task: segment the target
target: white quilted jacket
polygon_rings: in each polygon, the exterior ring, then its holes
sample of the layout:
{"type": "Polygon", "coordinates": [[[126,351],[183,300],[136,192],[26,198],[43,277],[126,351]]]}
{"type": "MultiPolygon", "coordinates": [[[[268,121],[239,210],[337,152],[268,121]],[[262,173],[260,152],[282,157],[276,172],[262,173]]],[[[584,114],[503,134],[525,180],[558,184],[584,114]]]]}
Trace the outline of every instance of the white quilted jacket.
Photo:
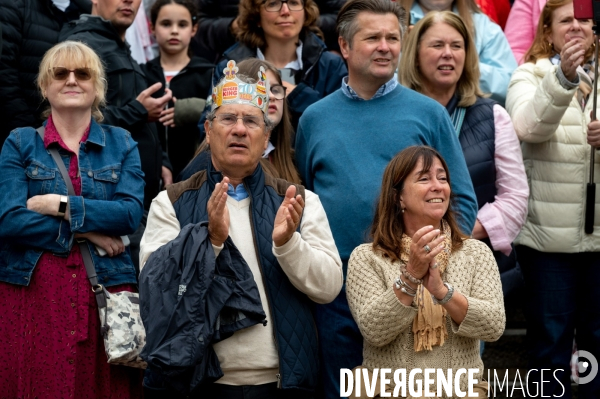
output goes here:
{"type": "Polygon", "coordinates": [[[556,76],[556,67],[547,59],[541,59],[536,64],[525,63],[515,71],[510,82],[507,97],[506,108],[512,118],[515,129],[522,143],[522,150],[530,191],[527,220],[515,242],[540,251],[568,253],[600,251],[600,152],[595,155],[595,178],[597,182],[594,233],[588,236],[584,231],[585,194],[589,176],[590,148],[586,141],[587,129],[593,102],[591,96],[583,112],[575,97],[576,89],[566,91],[560,84],[556,76]]]}

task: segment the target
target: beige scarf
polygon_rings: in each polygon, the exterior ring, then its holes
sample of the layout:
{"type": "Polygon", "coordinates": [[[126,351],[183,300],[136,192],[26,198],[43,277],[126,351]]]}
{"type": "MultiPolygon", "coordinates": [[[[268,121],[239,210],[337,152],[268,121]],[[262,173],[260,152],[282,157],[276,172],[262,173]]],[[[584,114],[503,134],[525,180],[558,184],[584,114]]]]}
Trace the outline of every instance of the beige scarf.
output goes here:
{"type": "MultiPolygon", "coordinates": [[[[415,300],[418,312],[413,322],[414,348],[416,352],[427,350],[431,351],[434,346],[442,346],[447,338],[448,334],[446,326],[446,310],[440,305],[434,303],[428,290],[421,283],[417,289],[415,300]]],[[[444,243],[445,249],[434,258],[439,267],[440,273],[444,273],[448,264],[450,254],[450,250],[452,246],[451,231],[446,221],[442,220],[442,233],[445,237],[444,243]]],[[[408,263],[410,252],[411,238],[403,233],[402,240],[401,262],[408,263]]]]}

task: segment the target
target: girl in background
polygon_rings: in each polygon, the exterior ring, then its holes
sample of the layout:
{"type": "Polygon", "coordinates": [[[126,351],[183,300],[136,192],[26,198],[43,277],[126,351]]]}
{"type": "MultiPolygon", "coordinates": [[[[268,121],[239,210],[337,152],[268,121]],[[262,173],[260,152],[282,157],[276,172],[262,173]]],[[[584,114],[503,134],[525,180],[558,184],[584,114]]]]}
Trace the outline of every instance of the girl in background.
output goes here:
{"type": "Polygon", "coordinates": [[[151,8],[151,27],[159,46],[160,56],[144,65],[144,70],[149,86],[160,81],[164,87],[153,94],[156,98],[162,96],[166,87],[172,90],[173,100],[163,112],[157,124],[157,128],[163,149],[167,152],[172,164],[174,177],[181,171],[193,157],[199,142],[198,122],[211,88],[211,77],[214,66],[205,59],[190,55],[189,44],[198,27],[198,12],[194,0],[157,0],[151,8]]]}

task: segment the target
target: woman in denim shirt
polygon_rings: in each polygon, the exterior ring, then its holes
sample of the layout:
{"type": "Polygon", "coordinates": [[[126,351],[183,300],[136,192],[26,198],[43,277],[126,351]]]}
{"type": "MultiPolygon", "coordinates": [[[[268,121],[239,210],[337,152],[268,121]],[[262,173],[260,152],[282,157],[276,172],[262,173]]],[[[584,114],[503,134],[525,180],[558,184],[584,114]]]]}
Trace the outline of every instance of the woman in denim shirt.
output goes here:
{"type": "Polygon", "coordinates": [[[100,332],[98,310],[76,239],[86,237],[100,282],[114,292],[135,289],[136,275],[130,256],[120,237],[134,232],[142,217],[144,184],[137,145],[126,130],[97,123],[103,119],[99,109],[103,105],[106,81],[101,61],[91,49],[82,43],[67,41],[57,45],[47,52],[40,65],[38,84],[42,95],[50,104],[43,140],[33,127],[15,129],[4,144],[0,158],[0,192],[4,193],[0,206],[0,356],[3,367],[0,377],[0,392],[7,397],[43,397],[128,398],[141,396],[138,370],[108,365],[100,332]],[[68,196],[65,182],[47,148],[57,147],[74,187],[75,196],[68,196]],[[99,255],[99,247],[106,252],[106,256],[99,255]]]}

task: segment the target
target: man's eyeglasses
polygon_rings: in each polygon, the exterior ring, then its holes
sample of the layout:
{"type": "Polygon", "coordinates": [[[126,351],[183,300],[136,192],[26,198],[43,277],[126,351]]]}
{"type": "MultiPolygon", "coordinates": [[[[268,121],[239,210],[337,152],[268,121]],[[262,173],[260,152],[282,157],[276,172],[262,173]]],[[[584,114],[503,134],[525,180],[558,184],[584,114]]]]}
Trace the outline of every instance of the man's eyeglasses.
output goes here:
{"type": "Polygon", "coordinates": [[[262,126],[261,122],[262,118],[255,116],[247,116],[239,117],[234,114],[220,114],[216,116],[217,121],[223,125],[228,126],[232,126],[237,124],[238,119],[242,119],[244,125],[249,129],[257,129],[262,126]]]}
{"type": "Polygon", "coordinates": [[[278,12],[282,9],[283,3],[286,3],[289,11],[300,11],[304,9],[304,4],[303,0],[265,0],[264,4],[266,11],[271,12],[278,12]]]}
{"type": "Polygon", "coordinates": [[[270,91],[273,96],[276,100],[282,100],[285,98],[286,94],[286,87],[281,85],[276,85],[270,86],[270,91]]]}
{"type": "Polygon", "coordinates": [[[68,69],[64,67],[53,67],[52,70],[53,79],[58,81],[67,80],[71,72],[73,72],[76,79],[81,81],[90,80],[92,76],[89,68],[84,68],[68,69]]]}

